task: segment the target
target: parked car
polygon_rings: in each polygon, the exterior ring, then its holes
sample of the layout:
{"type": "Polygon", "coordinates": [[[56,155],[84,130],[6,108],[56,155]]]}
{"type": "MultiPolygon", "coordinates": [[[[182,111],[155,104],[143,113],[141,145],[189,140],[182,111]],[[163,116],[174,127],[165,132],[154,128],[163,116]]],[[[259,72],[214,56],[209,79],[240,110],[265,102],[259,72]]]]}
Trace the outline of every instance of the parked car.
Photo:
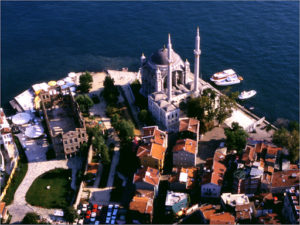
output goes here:
{"type": "Polygon", "coordinates": [[[114,209],[112,215],[115,216],[117,215],[118,209],[114,209]]]}

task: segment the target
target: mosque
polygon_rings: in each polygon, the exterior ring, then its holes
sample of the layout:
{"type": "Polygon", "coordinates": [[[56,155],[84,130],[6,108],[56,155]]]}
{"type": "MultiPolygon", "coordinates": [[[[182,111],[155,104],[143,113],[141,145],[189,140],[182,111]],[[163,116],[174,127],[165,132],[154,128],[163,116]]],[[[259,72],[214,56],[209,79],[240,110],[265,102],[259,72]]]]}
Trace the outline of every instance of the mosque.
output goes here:
{"type": "Polygon", "coordinates": [[[169,33],[167,48],[160,49],[151,55],[147,60],[143,53],[141,59],[141,73],[142,83],[141,94],[148,98],[148,109],[159,126],[169,132],[177,132],[178,130],[180,113],[179,104],[191,96],[199,96],[205,87],[201,83],[199,78],[200,64],[200,57],[201,53],[200,46],[200,39],[199,28],[197,28],[197,32],[195,40],[195,48],[194,53],[195,57],[194,72],[194,76],[190,70],[190,64],[186,59],[185,63],[178,54],[173,50],[171,42],[171,37],[169,33]]]}

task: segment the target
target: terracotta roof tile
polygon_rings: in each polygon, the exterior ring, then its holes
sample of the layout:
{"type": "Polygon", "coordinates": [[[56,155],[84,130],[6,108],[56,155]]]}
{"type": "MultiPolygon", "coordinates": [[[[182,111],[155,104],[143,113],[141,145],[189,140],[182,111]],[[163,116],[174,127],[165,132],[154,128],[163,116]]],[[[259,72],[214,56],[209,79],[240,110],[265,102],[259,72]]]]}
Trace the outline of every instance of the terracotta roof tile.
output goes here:
{"type": "Polygon", "coordinates": [[[225,213],[220,213],[211,215],[210,218],[210,224],[235,224],[235,217],[229,213],[227,212],[223,212],[225,213]]]}
{"type": "Polygon", "coordinates": [[[142,197],[134,196],[132,201],[130,202],[129,209],[133,211],[137,211],[141,213],[142,214],[152,214],[153,204],[153,199],[151,198],[146,197],[142,197]]]}
{"type": "Polygon", "coordinates": [[[173,148],[173,152],[180,151],[184,151],[188,152],[192,154],[195,154],[196,152],[197,142],[191,139],[179,139],[181,140],[177,140],[176,144],[173,148]]]}
{"type": "Polygon", "coordinates": [[[196,133],[197,134],[199,123],[200,122],[196,119],[192,118],[184,118],[186,119],[181,119],[180,121],[179,128],[179,132],[185,131],[189,131],[193,133],[196,133]]]}
{"type": "Polygon", "coordinates": [[[299,185],[300,172],[298,171],[292,170],[288,170],[286,171],[282,171],[274,172],[271,181],[271,185],[273,188],[278,187],[290,187],[294,186],[299,185]]]}
{"type": "Polygon", "coordinates": [[[6,203],[4,202],[0,202],[0,214],[3,215],[5,211],[5,209],[6,203]]]}
{"type": "Polygon", "coordinates": [[[154,143],[152,143],[151,153],[150,151],[150,153],[152,157],[157,159],[159,160],[163,160],[164,158],[165,153],[166,149],[167,148],[165,148],[161,145],[154,143]]]}
{"type": "Polygon", "coordinates": [[[145,182],[150,184],[154,186],[158,185],[159,183],[159,177],[160,179],[159,171],[156,169],[149,167],[145,168],[142,168],[137,171],[137,173],[135,173],[133,179],[133,183],[140,182],[145,182]]]}

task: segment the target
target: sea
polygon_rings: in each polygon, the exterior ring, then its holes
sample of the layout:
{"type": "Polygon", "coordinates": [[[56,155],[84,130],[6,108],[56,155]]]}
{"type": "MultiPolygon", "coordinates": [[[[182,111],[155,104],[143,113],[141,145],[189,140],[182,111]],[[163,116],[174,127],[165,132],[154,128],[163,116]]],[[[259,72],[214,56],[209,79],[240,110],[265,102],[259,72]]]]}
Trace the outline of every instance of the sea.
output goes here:
{"type": "Polygon", "coordinates": [[[9,101],[35,83],[59,79],[66,76],[70,71],[101,71],[105,69],[120,69],[127,66],[131,71],[138,71],[140,63],[140,57],[143,52],[149,58],[153,52],[167,44],[168,33],[170,33],[174,50],[180,55],[183,60],[188,59],[193,72],[194,57],[193,52],[197,25],[200,29],[201,45],[200,71],[203,79],[208,81],[210,76],[217,72],[231,68],[245,79],[239,84],[232,86],[231,91],[257,90],[256,96],[241,103],[247,108],[254,107],[253,112],[261,117],[265,116],[271,123],[280,118],[299,121],[299,1],[177,1],[173,2],[149,1],[140,2],[134,1],[123,2],[95,1],[75,1],[5,2],[1,1],[1,105],[7,113],[11,112],[9,101]]]}

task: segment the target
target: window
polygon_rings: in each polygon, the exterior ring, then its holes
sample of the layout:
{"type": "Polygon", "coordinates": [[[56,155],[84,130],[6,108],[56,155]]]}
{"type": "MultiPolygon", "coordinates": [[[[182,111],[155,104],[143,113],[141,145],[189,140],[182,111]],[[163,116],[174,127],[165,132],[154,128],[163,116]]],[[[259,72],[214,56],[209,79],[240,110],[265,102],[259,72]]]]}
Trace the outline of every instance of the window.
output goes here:
{"type": "Polygon", "coordinates": [[[82,135],[83,138],[85,136],[83,132],[82,135]]]}
{"type": "Polygon", "coordinates": [[[76,138],[75,137],[74,142],[78,142],[78,139],[76,138]]]}
{"type": "Polygon", "coordinates": [[[68,142],[66,141],[63,143],[68,144],[68,142]]]}

